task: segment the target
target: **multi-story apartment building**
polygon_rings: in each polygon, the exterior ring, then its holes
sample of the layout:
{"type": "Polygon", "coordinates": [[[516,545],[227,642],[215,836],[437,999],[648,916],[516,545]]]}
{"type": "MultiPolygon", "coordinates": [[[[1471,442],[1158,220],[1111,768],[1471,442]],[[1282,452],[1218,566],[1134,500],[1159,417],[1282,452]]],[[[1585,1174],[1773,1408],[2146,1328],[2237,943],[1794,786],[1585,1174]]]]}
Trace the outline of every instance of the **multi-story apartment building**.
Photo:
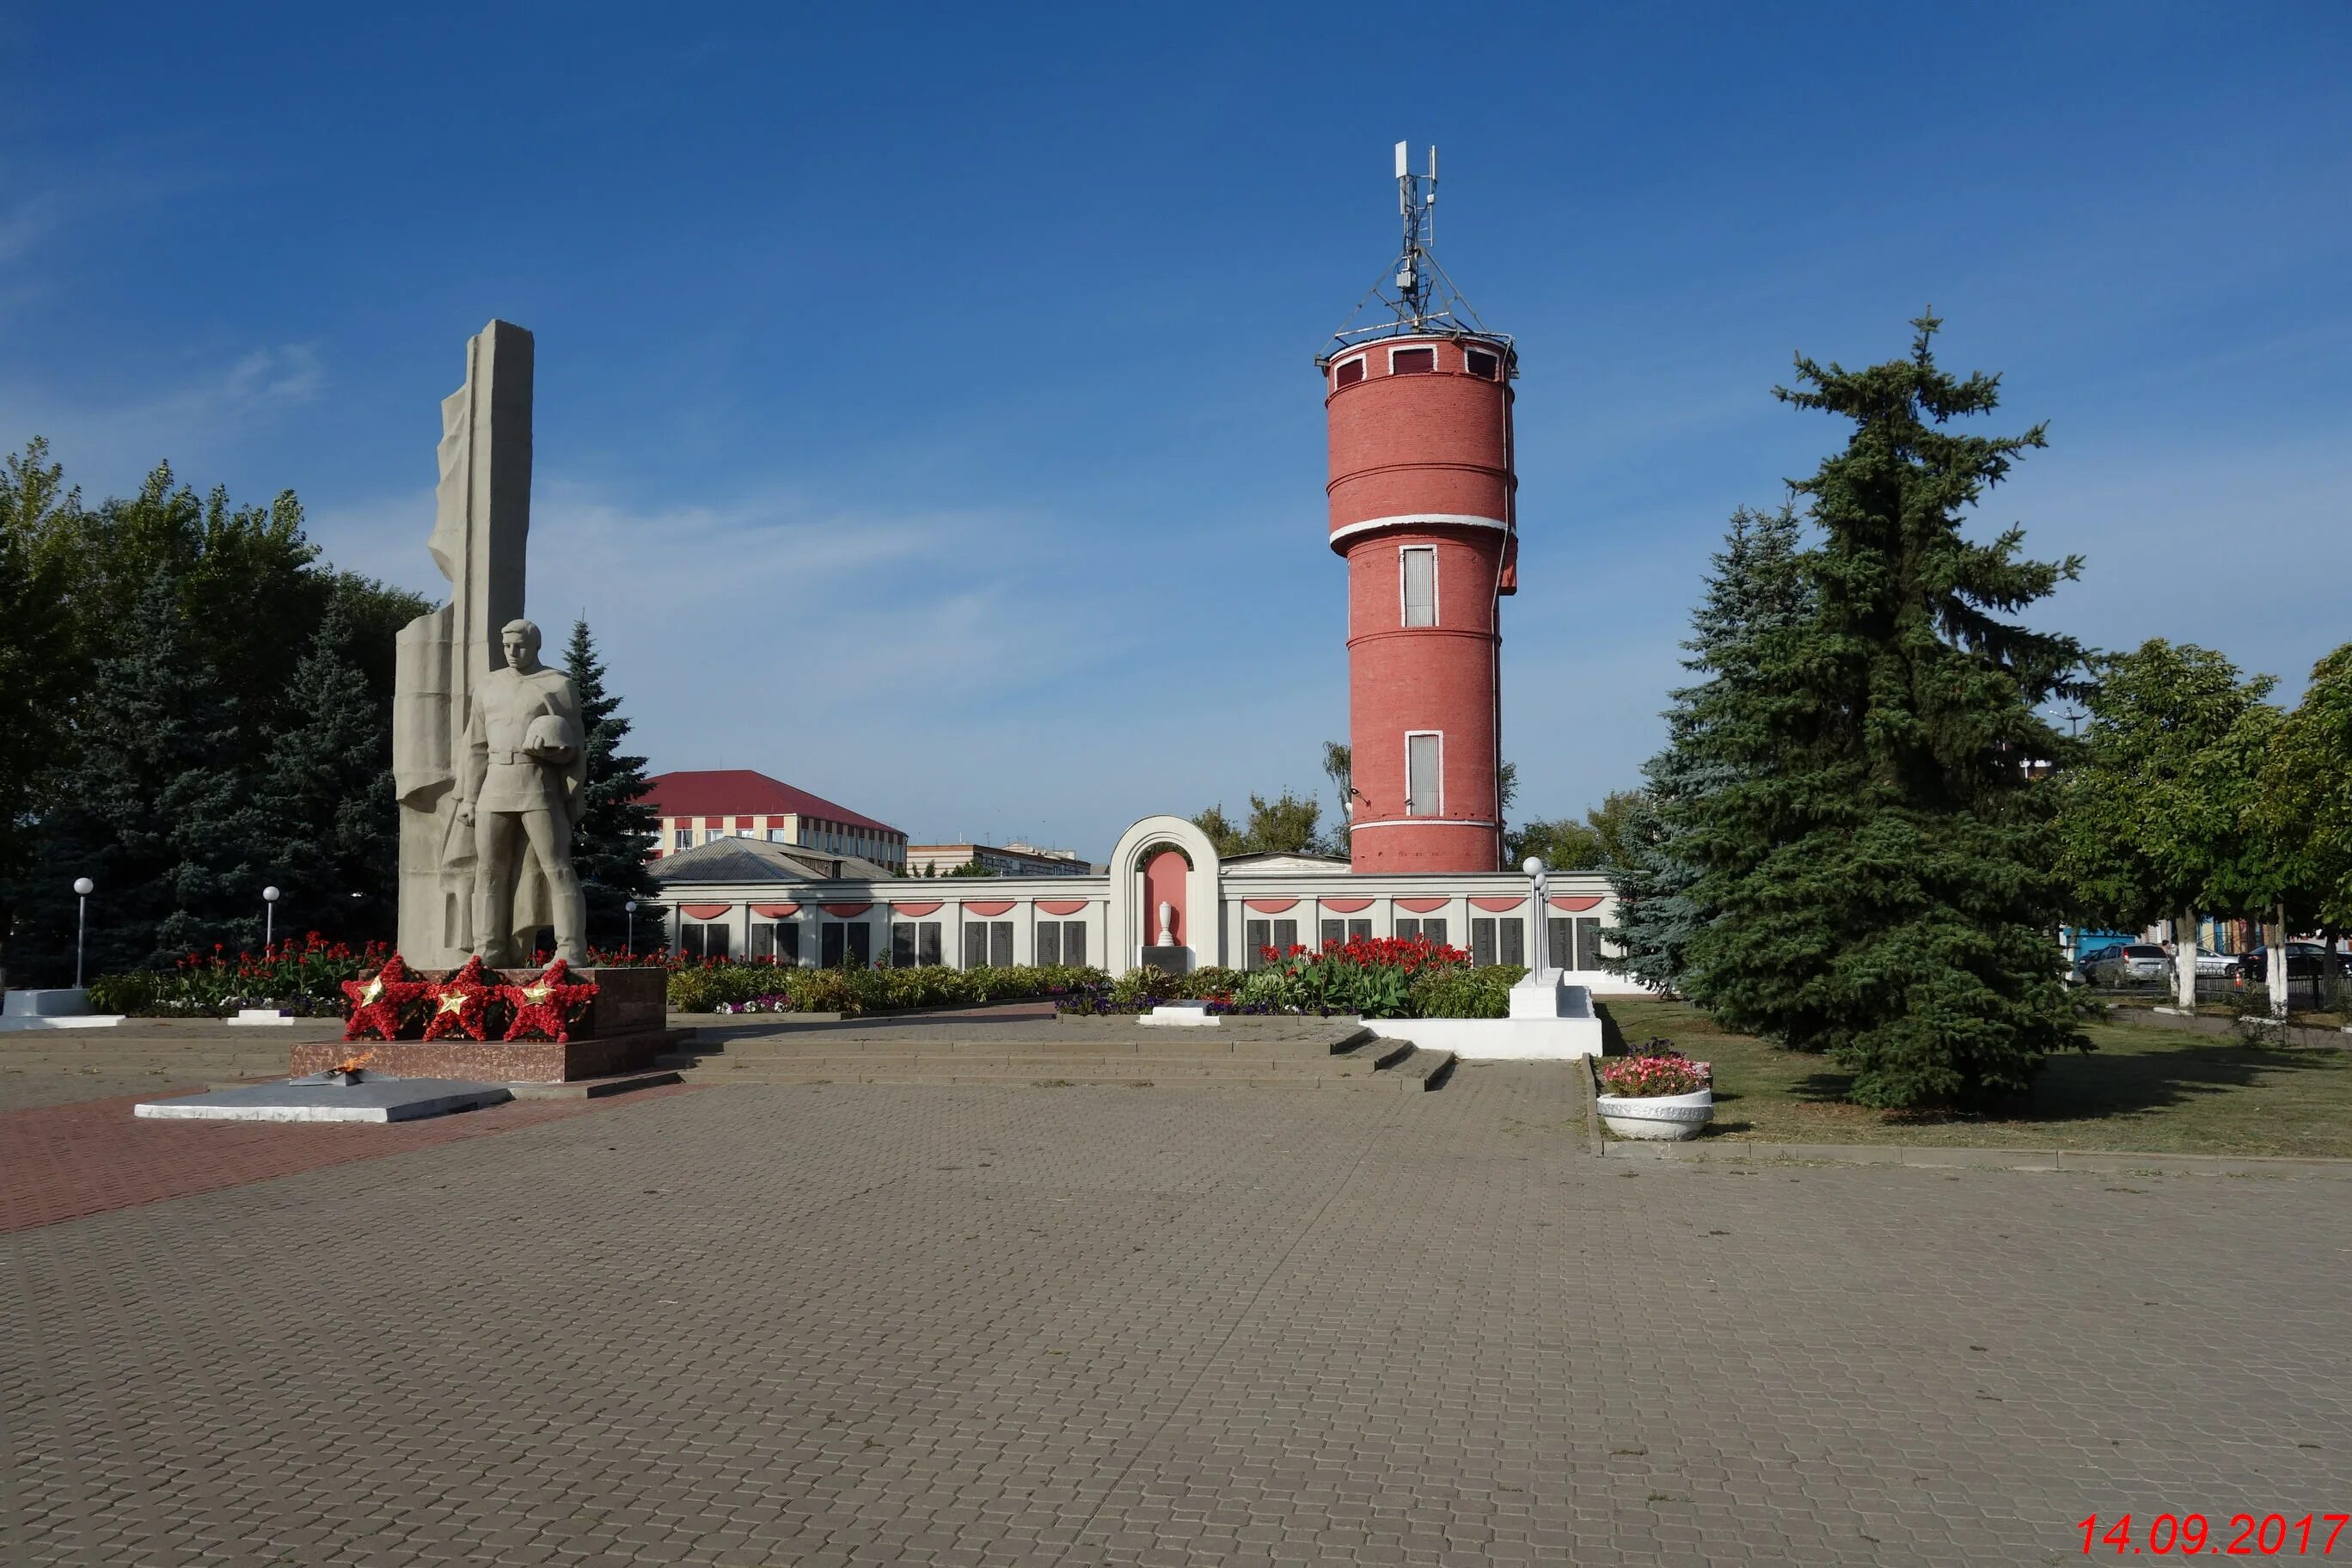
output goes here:
{"type": "Polygon", "coordinates": [[[668,772],[651,779],[646,801],[661,819],[656,855],[665,856],[726,837],[753,838],[835,856],[855,856],[901,875],[908,867],[908,838],[902,830],[750,769],[668,772]]]}

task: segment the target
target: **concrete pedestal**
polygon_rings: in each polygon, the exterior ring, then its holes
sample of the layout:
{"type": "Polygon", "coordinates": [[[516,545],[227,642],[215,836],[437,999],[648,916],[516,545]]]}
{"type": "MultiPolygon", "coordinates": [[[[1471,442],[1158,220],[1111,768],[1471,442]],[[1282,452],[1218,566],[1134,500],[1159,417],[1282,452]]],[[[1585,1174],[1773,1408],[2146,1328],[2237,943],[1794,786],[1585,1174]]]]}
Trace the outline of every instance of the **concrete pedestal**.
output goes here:
{"type": "Polygon", "coordinates": [[[1564,983],[1559,971],[1533,971],[1510,988],[1508,995],[1508,1016],[1513,1019],[1587,1016],[1591,1015],[1589,996],[1580,987],[1571,988],[1564,983]],[[1575,990],[1581,1005],[1571,1011],[1570,989],[1575,990]]]}
{"type": "Polygon", "coordinates": [[[1421,1048],[1450,1050],[1465,1059],[1557,1060],[1602,1054],[1603,1032],[1585,985],[1565,984],[1559,971],[1531,974],[1510,989],[1509,1016],[1500,1019],[1367,1019],[1383,1037],[1409,1040],[1421,1048]]]}
{"type": "Polygon", "coordinates": [[[194,1096],[138,1104],[133,1115],[144,1119],[257,1121],[277,1122],[392,1122],[422,1119],[504,1102],[513,1096],[499,1085],[433,1079],[381,1079],[371,1074],[350,1085],[282,1082],[231,1088],[194,1096]]]}
{"type": "Polygon", "coordinates": [[[1155,1005],[1149,1014],[1139,1018],[1138,1022],[1146,1026],[1218,1026],[1222,1021],[1220,1016],[1210,1013],[1206,1003],[1200,1001],[1181,1001],[1171,1004],[1155,1005]]]}
{"type": "Polygon", "coordinates": [[[91,1014],[86,990],[79,988],[10,990],[0,1002],[0,1031],[112,1027],[122,1023],[122,1016],[91,1014]]]}

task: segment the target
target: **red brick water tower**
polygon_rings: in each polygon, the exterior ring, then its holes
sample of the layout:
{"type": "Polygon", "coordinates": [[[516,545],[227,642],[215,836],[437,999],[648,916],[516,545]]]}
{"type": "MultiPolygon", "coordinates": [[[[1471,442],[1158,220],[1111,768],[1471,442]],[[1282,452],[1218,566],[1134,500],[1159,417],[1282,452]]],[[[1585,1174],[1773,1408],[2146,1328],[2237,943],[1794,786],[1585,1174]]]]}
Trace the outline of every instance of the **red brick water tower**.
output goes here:
{"type": "Polygon", "coordinates": [[[1404,143],[1398,143],[1396,166],[1404,238],[1399,261],[1358,307],[1385,306],[1372,325],[1343,328],[1317,363],[1324,374],[1329,455],[1329,543],[1348,563],[1352,866],[1357,871],[1489,872],[1503,868],[1499,790],[1499,597],[1515,593],[1517,551],[1511,384],[1517,364],[1510,337],[1486,330],[1429,253],[1437,172],[1433,147],[1426,177],[1410,172],[1404,143]]]}

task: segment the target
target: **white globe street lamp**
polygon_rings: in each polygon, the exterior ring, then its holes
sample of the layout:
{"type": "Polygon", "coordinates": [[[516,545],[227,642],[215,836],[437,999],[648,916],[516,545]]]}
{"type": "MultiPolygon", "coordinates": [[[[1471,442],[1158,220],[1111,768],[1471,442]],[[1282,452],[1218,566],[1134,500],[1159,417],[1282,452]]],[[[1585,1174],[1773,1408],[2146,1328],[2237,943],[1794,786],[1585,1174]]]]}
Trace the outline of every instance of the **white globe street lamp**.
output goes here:
{"type": "Polygon", "coordinates": [[[281,897],[281,890],[273,885],[263,889],[262,896],[265,902],[265,954],[274,942],[274,905],[281,897]]]}
{"type": "Polygon", "coordinates": [[[84,950],[86,936],[87,910],[87,899],[94,890],[94,883],[90,879],[84,877],[76,879],[72,886],[78,899],[78,918],[76,989],[81,989],[84,982],[84,950]]]}

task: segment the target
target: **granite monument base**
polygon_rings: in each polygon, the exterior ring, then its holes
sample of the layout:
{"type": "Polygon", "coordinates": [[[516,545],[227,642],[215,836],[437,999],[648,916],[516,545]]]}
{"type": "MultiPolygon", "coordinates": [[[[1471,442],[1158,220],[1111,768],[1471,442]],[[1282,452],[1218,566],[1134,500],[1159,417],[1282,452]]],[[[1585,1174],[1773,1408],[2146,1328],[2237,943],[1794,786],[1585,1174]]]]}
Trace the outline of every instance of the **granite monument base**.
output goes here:
{"type": "MultiPolygon", "coordinates": [[[[457,1035],[430,1041],[418,1039],[337,1041],[294,1045],[290,1053],[290,1072],[297,1076],[327,1069],[352,1056],[366,1054],[368,1073],[406,1079],[453,1079],[491,1082],[561,1083],[631,1073],[648,1068],[673,1037],[667,1028],[667,973],[659,968],[593,968],[572,971],[575,978],[597,984],[600,992],[570,1042],[474,1040],[457,1035]]],[[[508,982],[526,985],[538,977],[539,970],[502,970],[508,982]]]]}
{"type": "Polygon", "coordinates": [[[1140,966],[1171,974],[1181,974],[1191,972],[1191,951],[1183,945],[1145,945],[1139,952],[1140,966]]]}

